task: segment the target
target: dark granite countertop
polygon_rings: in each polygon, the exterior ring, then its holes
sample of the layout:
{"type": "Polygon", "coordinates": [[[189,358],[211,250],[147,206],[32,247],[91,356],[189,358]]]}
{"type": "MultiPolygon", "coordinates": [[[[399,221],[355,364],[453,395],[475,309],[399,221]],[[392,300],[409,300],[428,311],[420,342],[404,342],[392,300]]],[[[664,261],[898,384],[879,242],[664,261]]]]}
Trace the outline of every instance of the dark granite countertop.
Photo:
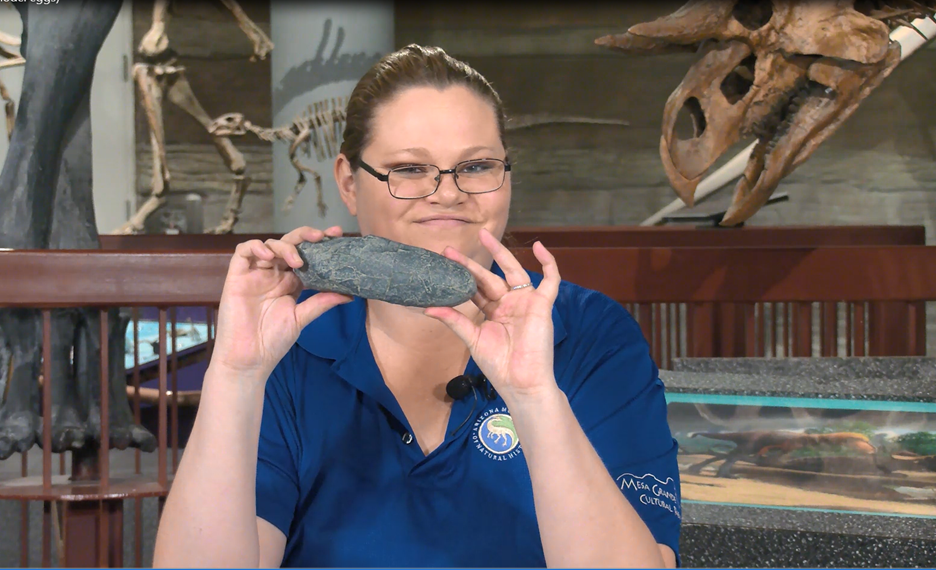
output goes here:
{"type": "Polygon", "coordinates": [[[673,370],[661,370],[660,375],[669,392],[681,392],[786,397],[797,397],[921,402],[936,402],[936,358],[914,357],[864,357],[860,358],[687,358],[673,359],[673,370]]]}
{"type": "Polygon", "coordinates": [[[770,530],[711,525],[688,525],[683,528],[680,546],[683,567],[690,568],[905,568],[932,567],[936,556],[936,541],[919,539],[864,536],[853,534],[819,533],[791,530],[770,530]]]}
{"type": "Polygon", "coordinates": [[[756,529],[801,531],[924,540],[936,541],[936,518],[880,514],[872,514],[735,505],[725,505],[685,502],[683,506],[683,524],[723,525],[756,529]]]}
{"type": "Polygon", "coordinates": [[[685,503],[683,507],[683,525],[680,546],[683,567],[800,568],[862,568],[931,567],[936,559],[936,519],[930,519],[900,516],[872,515],[685,503]]]}
{"type": "Polygon", "coordinates": [[[936,357],[824,357],[756,358],[752,357],[734,358],[677,358],[673,360],[673,369],[679,371],[748,373],[753,374],[767,373],[779,375],[799,375],[804,374],[817,376],[840,377],[858,376],[882,379],[900,377],[936,380],[936,357]]]}

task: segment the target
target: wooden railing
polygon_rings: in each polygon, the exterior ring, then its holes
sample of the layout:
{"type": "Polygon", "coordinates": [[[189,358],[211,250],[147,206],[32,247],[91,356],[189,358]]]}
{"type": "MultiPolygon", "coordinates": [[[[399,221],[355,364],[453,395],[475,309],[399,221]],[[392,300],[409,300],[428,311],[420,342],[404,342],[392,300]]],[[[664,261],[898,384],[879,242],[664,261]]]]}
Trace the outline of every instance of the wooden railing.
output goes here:
{"type": "MultiPolygon", "coordinates": [[[[664,367],[677,356],[747,356],[916,355],[925,352],[925,300],[936,299],[930,278],[932,249],[922,246],[892,246],[888,247],[754,248],[665,248],[553,247],[563,277],[586,287],[602,291],[629,308],[642,327],[658,363],[664,367]]],[[[11,270],[0,284],[2,305],[38,307],[79,305],[100,306],[210,305],[216,303],[230,255],[229,251],[199,252],[124,252],[102,251],[60,252],[5,252],[0,260],[11,270]],[[93,286],[76,289],[67,286],[93,275],[93,286]]],[[[529,248],[517,248],[516,253],[529,269],[540,270],[529,248]]]]}
{"type": "MultiPolygon", "coordinates": [[[[818,303],[758,302],[743,304],[732,301],[681,303],[659,303],[645,300],[621,299],[643,326],[660,366],[668,367],[674,356],[754,356],[915,355],[925,348],[925,328],[921,316],[925,309],[923,302],[911,307],[885,302],[824,302],[818,303]],[[912,319],[917,328],[912,342],[904,333],[912,319]]],[[[868,226],[697,228],[682,226],[646,227],[590,227],[509,227],[504,242],[514,248],[530,247],[538,239],[551,248],[635,247],[640,248],[723,247],[727,248],[822,247],[924,245],[925,234],[923,226],[868,226]]],[[[124,236],[101,236],[103,249],[171,250],[180,248],[202,250],[232,250],[236,244],[247,239],[278,238],[279,234],[242,234],[238,235],[124,236]]]]}
{"type": "MultiPolygon", "coordinates": [[[[548,247],[790,247],[889,245],[925,245],[925,228],[921,226],[806,226],[719,228],[703,229],[681,226],[593,226],[531,227],[525,226],[508,228],[504,241],[510,247],[529,247],[538,239],[548,247]]],[[[238,243],[251,239],[279,238],[282,234],[270,233],[216,235],[200,234],[165,235],[100,235],[102,250],[233,250],[238,243]]]]}
{"type": "MultiPolygon", "coordinates": [[[[916,355],[925,353],[925,301],[936,299],[936,268],[929,266],[936,258],[936,248],[921,246],[878,247],[769,248],[553,248],[563,277],[583,286],[603,292],[628,307],[642,327],[657,363],[666,368],[673,358],[683,356],[724,356],[727,346],[741,346],[740,356],[916,355]],[[715,316],[734,310],[734,321],[742,326],[718,328],[715,316]]],[[[537,265],[529,249],[517,250],[523,264],[532,269],[537,265]]]]}
{"type": "Polygon", "coordinates": [[[199,348],[203,358],[210,358],[214,333],[214,310],[217,306],[230,254],[197,252],[173,254],[46,250],[42,251],[0,251],[0,310],[12,308],[37,310],[42,328],[41,400],[42,404],[42,475],[28,473],[27,453],[22,454],[21,479],[0,482],[0,499],[21,501],[21,566],[39,566],[28,559],[29,532],[28,501],[43,502],[41,565],[47,568],[56,558],[61,566],[123,566],[123,502],[132,498],[134,505],[134,566],[143,566],[142,500],[157,498],[160,513],[180,457],[179,394],[176,382],[181,360],[176,345],[176,307],[197,306],[206,307],[207,337],[199,348]],[[58,466],[53,465],[51,416],[53,384],[65,380],[53,377],[51,351],[52,320],[53,310],[79,307],[97,312],[101,323],[99,332],[101,372],[97,388],[90,387],[100,398],[100,441],[109,441],[110,375],[112,358],[123,359],[124,354],[109,354],[108,309],[132,308],[134,364],[127,372],[134,423],[141,424],[141,371],[136,329],[140,309],[155,309],[158,316],[158,346],[156,415],[157,459],[155,472],[143,473],[140,450],[135,451],[134,472],[112,474],[108,445],[71,453],[70,477],[66,473],[66,453],[59,454],[58,466]]]}

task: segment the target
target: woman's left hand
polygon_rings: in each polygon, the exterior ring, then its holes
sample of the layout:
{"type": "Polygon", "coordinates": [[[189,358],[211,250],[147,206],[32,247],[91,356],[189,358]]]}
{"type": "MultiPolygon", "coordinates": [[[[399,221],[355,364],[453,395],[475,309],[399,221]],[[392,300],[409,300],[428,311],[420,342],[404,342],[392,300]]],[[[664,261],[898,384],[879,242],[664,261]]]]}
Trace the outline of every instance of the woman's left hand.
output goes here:
{"type": "Polygon", "coordinates": [[[557,389],[553,367],[553,333],[552,310],[561,279],[555,259],[541,243],[536,242],[533,247],[534,255],[542,265],[544,278],[538,287],[532,286],[528,275],[511,252],[486,230],[481,229],[480,241],[490,252],[507,279],[501,278],[449,246],[443,253],[446,257],[463,265],[470,271],[476,280],[478,291],[472,300],[484,314],[485,320],[479,325],[455,309],[446,307],[435,307],[424,310],[426,314],[443,322],[466,343],[477,365],[507,403],[557,389]]]}

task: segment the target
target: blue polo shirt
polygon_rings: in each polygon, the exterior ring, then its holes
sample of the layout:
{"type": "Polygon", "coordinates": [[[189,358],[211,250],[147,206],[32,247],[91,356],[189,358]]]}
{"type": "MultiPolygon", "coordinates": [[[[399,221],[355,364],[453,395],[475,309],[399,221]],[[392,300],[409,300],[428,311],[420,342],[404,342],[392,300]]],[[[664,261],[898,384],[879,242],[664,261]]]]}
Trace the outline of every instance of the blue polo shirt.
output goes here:
{"type": "MultiPolygon", "coordinates": [[[[365,332],[365,301],[356,298],[353,302],[333,308],[310,324],[268,379],[262,416],[257,473],[257,515],[279,528],[288,538],[283,565],[323,567],[543,567],[545,562],[537,524],[529,471],[503,400],[467,397],[454,402],[444,442],[427,456],[422,453],[397,402],[382,379],[365,332]]],[[[657,540],[678,552],[681,511],[676,443],[669,430],[663,387],[639,326],[621,305],[602,294],[563,281],[553,310],[555,376],[582,427],[612,476],[657,540]]],[[[465,373],[480,373],[472,359],[465,373]]],[[[530,272],[531,282],[538,284],[543,276],[530,272]]]]}

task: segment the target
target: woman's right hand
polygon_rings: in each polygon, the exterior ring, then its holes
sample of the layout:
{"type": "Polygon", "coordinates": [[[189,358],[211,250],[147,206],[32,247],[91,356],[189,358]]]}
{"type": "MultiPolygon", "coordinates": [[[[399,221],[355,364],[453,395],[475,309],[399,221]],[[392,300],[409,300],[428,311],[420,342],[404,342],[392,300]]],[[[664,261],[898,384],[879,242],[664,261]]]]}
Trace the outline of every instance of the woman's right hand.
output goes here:
{"type": "Polygon", "coordinates": [[[259,374],[264,380],[296,341],[303,328],[330,308],[351,301],[350,296],[329,292],[319,292],[297,305],[296,301],[303,289],[302,283],[292,270],[303,265],[296,248],[302,241],[319,242],[324,236],[341,237],[342,231],[336,226],[323,231],[308,227],[295,229],[278,240],[251,240],[238,245],[230,263],[219,305],[217,334],[211,364],[229,371],[245,374],[259,374]]]}

